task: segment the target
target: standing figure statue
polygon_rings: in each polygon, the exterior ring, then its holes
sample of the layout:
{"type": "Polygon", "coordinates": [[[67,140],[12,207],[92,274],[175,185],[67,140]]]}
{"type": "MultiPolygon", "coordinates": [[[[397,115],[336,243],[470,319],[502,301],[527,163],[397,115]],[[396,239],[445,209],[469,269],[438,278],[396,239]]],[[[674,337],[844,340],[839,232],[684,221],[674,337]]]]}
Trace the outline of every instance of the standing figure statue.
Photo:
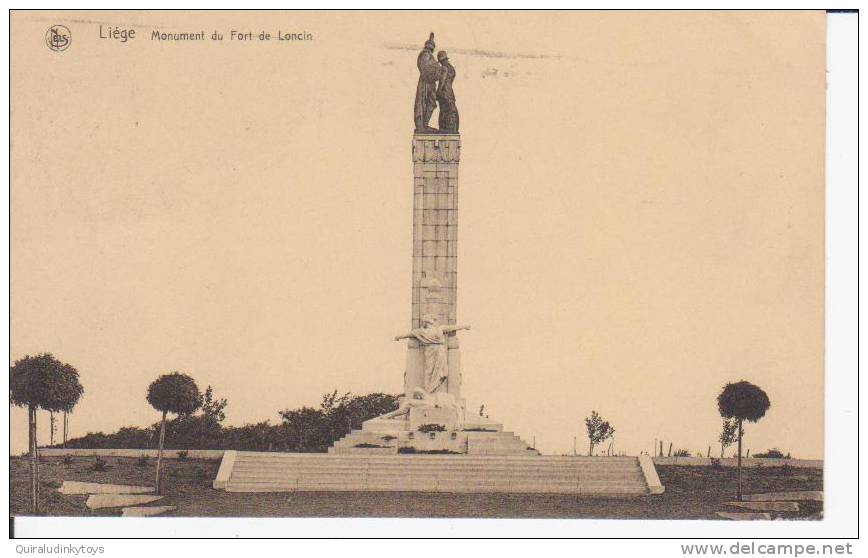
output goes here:
{"type": "Polygon", "coordinates": [[[440,325],[436,316],[426,313],[422,318],[423,327],[395,337],[395,341],[413,338],[419,341],[424,348],[424,384],[423,389],[430,394],[435,392],[440,386],[444,384],[448,376],[447,347],[447,335],[460,330],[470,330],[470,326],[446,326],[440,325]]]}
{"type": "Polygon", "coordinates": [[[437,54],[437,59],[441,66],[441,72],[436,96],[439,106],[439,132],[457,133],[459,126],[459,117],[454,93],[452,85],[456,74],[454,67],[450,64],[446,51],[439,51],[437,54]]]}
{"type": "Polygon", "coordinates": [[[433,33],[431,33],[429,39],[425,42],[423,50],[419,54],[417,60],[417,66],[420,74],[415,98],[414,111],[415,132],[420,133],[437,131],[428,125],[436,105],[437,91],[437,81],[440,77],[441,68],[433,53],[435,46],[433,33]]]}

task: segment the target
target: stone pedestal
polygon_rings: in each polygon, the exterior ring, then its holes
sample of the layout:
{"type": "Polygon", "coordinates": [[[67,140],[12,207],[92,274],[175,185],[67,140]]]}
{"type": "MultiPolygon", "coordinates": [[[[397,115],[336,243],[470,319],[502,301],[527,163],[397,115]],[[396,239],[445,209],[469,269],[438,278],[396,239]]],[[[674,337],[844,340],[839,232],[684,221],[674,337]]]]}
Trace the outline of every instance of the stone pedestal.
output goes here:
{"type": "MultiPolygon", "coordinates": [[[[412,142],[413,180],[413,229],[411,330],[422,327],[422,315],[437,315],[440,325],[457,325],[458,168],[460,159],[460,136],[456,134],[414,134],[412,142]]],[[[446,453],[477,455],[538,455],[537,451],[511,432],[505,432],[501,423],[478,416],[466,416],[465,403],[461,395],[461,367],[458,337],[450,333],[447,337],[447,378],[424,402],[410,408],[406,414],[387,419],[379,417],[364,422],[361,429],[353,431],[333,445],[328,451],[335,454],[446,453]],[[445,431],[423,432],[418,429],[427,424],[441,425],[445,431]]],[[[425,388],[424,375],[425,360],[424,349],[414,337],[408,340],[404,383],[405,395],[412,398],[416,388],[425,388]]]]}
{"type": "MultiPolygon", "coordinates": [[[[456,134],[414,134],[412,152],[414,174],[413,197],[413,257],[411,329],[420,328],[422,314],[437,315],[441,324],[456,324],[457,312],[458,170],[460,155],[460,136],[456,134]]],[[[424,386],[423,376],[424,356],[417,340],[409,340],[404,383],[405,394],[411,395],[414,388],[424,386]]],[[[454,395],[456,400],[460,399],[461,373],[458,340],[454,334],[448,339],[448,362],[449,372],[446,384],[439,389],[454,395]]]]}
{"type": "Polygon", "coordinates": [[[419,427],[426,424],[437,424],[442,426],[447,430],[454,430],[463,422],[457,411],[451,408],[421,407],[410,408],[409,417],[409,427],[410,431],[418,431],[419,427]]]}

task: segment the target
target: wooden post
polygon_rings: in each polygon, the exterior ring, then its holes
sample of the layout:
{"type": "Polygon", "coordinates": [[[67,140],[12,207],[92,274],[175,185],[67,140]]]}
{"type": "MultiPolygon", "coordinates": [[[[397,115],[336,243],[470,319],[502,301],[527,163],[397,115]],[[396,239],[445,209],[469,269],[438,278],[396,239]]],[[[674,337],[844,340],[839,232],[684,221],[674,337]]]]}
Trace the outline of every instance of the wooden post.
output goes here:
{"type": "Polygon", "coordinates": [[[710,445],[708,446],[707,457],[711,458],[710,457],[710,453],[711,447],[710,445]]]}
{"type": "Polygon", "coordinates": [[[68,436],[68,411],[64,411],[63,418],[63,446],[65,449],[68,436]]]}
{"type": "Polygon", "coordinates": [[[669,445],[667,457],[671,457],[672,452],[673,442],[670,442],[670,445],[669,445]]]}
{"type": "Polygon", "coordinates": [[[573,455],[576,456],[577,454],[577,438],[575,435],[573,438],[573,455]]]}
{"type": "Polygon", "coordinates": [[[662,457],[663,455],[663,443],[662,438],[659,442],[659,457],[662,457]]]}

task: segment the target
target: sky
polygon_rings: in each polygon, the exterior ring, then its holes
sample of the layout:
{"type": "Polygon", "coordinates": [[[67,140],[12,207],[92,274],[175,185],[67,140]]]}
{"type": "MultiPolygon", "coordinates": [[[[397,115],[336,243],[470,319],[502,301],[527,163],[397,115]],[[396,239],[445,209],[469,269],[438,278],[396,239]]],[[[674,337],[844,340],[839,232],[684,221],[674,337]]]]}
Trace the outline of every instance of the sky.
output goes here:
{"type": "MultiPolygon", "coordinates": [[[[458,316],[474,328],[461,334],[463,391],[471,411],[484,404],[489,416],[547,453],[585,452],[584,418],[594,409],[615,425],[615,451],[650,452],[655,439],[692,452],[719,454],[716,397],[725,383],[745,379],[766,389],[772,406],[761,422],[746,426],[746,446],[754,453],[774,446],[803,458],[823,457],[823,278],[824,20],[821,12],[576,12],[561,14],[485,12],[393,13],[98,13],[65,17],[18,12],[12,32],[11,360],[46,350],[79,369],[86,393],[70,418],[70,436],[154,423],[160,415],[144,401],[148,384],[161,374],[180,369],[228,400],[226,424],[279,420],[278,410],[318,403],[323,392],[400,392],[406,347],[392,338],[409,327],[412,241],[412,108],[417,78],[415,55],[432,30],[458,72],[454,85],[461,122],[458,316]],[[308,30],[314,38],[306,42],[164,43],[149,40],[150,31],[308,30]],[[40,40],[45,28],[60,21],[70,28],[74,43],[63,53],[50,52],[40,40]],[[138,28],[139,38],[123,43],[99,38],[99,24],[138,28]]],[[[12,453],[26,450],[26,410],[11,408],[12,453]]],[[[48,440],[48,413],[40,413],[39,442],[48,440]]]]}

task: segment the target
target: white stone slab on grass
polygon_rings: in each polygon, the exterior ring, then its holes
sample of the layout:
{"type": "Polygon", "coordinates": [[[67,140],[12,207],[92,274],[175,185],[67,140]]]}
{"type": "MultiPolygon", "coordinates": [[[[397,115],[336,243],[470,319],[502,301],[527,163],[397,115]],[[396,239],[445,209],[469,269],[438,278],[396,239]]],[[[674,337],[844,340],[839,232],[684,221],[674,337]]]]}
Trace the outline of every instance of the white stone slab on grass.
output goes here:
{"type": "Polygon", "coordinates": [[[771,520],[771,517],[769,513],[757,512],[716,512],[719,517],[731,520],[771,520]]]}
{"type": "Polygon", "coordinates": [[[162,496],[152,495],[120,494],[96,494],[88,497],[86,504],[90,509],[132,506],[153,502],[162,498],[162,496]]]}
{"type": "Polygon", "coordinates": [[[176,509],[176,506],[150,506],[146,507],[142,506],[143,507],[124,507],[122,510],[122,517],[146,517],[159,515],[176,509]]]}
{"type": "Polygon", "coordinates": [[[755,502],[766,501],[823,501],[823,491],[791,491],[789,492],[779,492],[756,494],[744,495],[742,500],[755,502]]]}
{"type": "Polygon", "coordinates": [[[146,494],[155,492],[153,487],[125,485],[71,481],[64,481],[62,485],[59,489],[59,492],[65,494],[146,494]]]}
{"type": "Polygon", "coordinates": [[[729,502],[728,505],[750,510],[755,511],[768,511],[791,512],[795,512],[799,511],[799,506],[797,502],[785,501],[775,502],[777,501],[765,501],[747,502],[744,501],[740,502],[729,502]]]}

